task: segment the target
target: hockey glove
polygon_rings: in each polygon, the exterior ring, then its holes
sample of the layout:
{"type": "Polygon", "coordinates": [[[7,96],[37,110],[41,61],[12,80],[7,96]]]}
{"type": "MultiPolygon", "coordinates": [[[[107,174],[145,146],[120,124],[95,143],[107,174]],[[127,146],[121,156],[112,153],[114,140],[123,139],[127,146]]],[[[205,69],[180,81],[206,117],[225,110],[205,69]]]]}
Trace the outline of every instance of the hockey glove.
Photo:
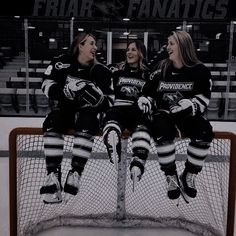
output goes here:
{"type": "Polygon", "coordinates": [[[71,100],[75,100],[74,99],[76,95],[76,91],[77,92],[81,90],[85,87],[88,82],[84,80],[82,80],[75,78],[71,78],[69,77],[66,82],[64,87],[63,91],[66,97],[71,100]]]}
{"type": "Polygon", "coordinates": [[[152,106],[151,102],[147,97],[141,96],[138,100],[138,106],[140,110],[144,113],[151,113],[152,106]]]}
{"type": "Polygon", "coordinates": [[[183,114],[192,116],[196,115],[197,109],[197,104],[191,99],[181,99],[178,103],[170,108],[170,112],[174,114],[179,114],[183,113],[183,114]]]}
{"type": "Polygon", "coordinates": [[[100,110],[104,112],[106,111],[113,106],[113,102],[114,103],[112,98],[110,96],[106,95],[104,95],[104,97],[102,101],[99,105],[100,106],[98,106],[100,110]]]}
{"type": "Polygon", "coordinates": [[[96,107],[100,105],[103,101],[104,97],[103,93],[99,87],[92,83],[86,83],[86,85],[81,89],[75,92],[75,99],[80,105],[80,107],[96,107]]]}

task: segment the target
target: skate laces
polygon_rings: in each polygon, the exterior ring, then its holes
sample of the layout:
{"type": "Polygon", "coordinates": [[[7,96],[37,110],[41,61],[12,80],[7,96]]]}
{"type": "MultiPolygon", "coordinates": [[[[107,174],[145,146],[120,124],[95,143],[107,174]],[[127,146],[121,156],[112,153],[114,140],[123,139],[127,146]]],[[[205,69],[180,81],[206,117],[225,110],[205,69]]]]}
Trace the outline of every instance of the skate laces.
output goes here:
{"type": "Polygon", "coordinates": [[[176,190],[178,187],[179,189],[179,187],[176,175],[167,175],[166,179],[167,178],[168,187],[168,191],[176,190]]]}
{"type": "Polygon", "coordinates": [[[114,137],[115,139],[116,143],[116,145],[119,141],[118,133],[114,130],[112,130],[108,132],[108,137],[107,137],[109,145],[112,141],[114,137]]]}
{"type": "Polygon", "coordinates": [[[50,186],[51,185],[56,184],[57,188],[60,189],[60,186],[59,181],[57,175],[58,177],[58,172],[56,177],[56,173],[52,172],[48,175],[48,177],[46,182],[46,186],[50,186]]]}
{"type": "Polygon", "coordinates": [[[189,188],[191,188],[195,189],[196,188],[195,185],[195,180],[196,174],[188,172],[186,175],[186,183],[189,188]]]}
{"type": "Polygon", "coordinates": [[[79,183],[80,177],[77,171],[72,172],[71,170],[69,173],[69,175],[67,179],[67,184],[78,188],[79,187],[79,183]]]}
{"type": "Polygon", "coordinates": [[[135,166],[133,166],[131,170],[131,178],[134,179],[132,178],[137,177],[139,180],[141,176],[141,171],[139,167],[135,166]]]}

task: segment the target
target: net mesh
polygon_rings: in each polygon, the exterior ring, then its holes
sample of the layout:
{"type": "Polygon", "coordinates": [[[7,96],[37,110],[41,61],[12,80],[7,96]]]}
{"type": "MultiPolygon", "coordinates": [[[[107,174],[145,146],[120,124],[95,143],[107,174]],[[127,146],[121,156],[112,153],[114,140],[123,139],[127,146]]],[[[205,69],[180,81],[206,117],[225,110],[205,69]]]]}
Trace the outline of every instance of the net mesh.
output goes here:
{"type": "MultiPolygon", "coordinates": [[[[16,159],[17,175],[17,232],[19,236],[34,234],[52,227],[66,225],[80,226],[123,227],[175,227],[187,230],[198,235],[226,235],[229,164],[231,141],[226,139],[214,139],[212,144],[202,172],[197,176],[196,185],[198,192],[197,197],[187,204],[182,197],[177,201],[167,199],[166,184],[166,179],[158,163],[158,158],[156,154],[156,148],[153,141],[151,147],[151,152],[147,161],[144,174],[138,183],[134,193],[132,189],[132,182],[130,178],[129,165],[132,155],[130,138],[122,140],[122,159],[117,172],[109,160],[101,137],[95,137],[92,156],[87,163],[81,179],[79,193],[75,196],[71,197],[67,203],[63,202],[59,204],[44,204],[39,191],[46,179],[46,169],[43,148],[43,135],[29,134],[18,134],[16,141],[17,155],[16,159]]],[[[64,156],[62,164],[62,186],[70,166],[73,143],[73,136],[67,135],[64,142],[64,156]]],[[[176,139],[177,169],[179,174],[183,171],[189,139],[176,139]]]]}

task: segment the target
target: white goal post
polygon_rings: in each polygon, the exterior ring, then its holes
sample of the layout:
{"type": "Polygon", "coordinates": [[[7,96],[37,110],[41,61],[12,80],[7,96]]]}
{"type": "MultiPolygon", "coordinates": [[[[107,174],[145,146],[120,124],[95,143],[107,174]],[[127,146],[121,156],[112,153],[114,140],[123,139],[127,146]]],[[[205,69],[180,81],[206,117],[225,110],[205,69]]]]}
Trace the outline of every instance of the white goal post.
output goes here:
{"type": "MultiPolygon", "coordinates": [[[[63,202],[59,204],[44,204],[39,190],[45,180],[46,171],[43,147],[43,133],[41,128],[18,127],[12,130],[9,136],[9,159],[10,209],[10,236],[32,235],[50,228],[60,226],[88,226],[111,227],[174,227],[187,230],[197,235],[228,236],[233,236],[234,231],[236,176],[236,135],[229,132],[216,132],[209,153],[202,171],[197,177],[196,182],[198,192],[197,197],[187,205],[181,197],[178,202],[167,199],[165,178],[163,173],[160,169],[156,148],[153,142],[150,154],[146,164],[144,175],[133,193],[129,169],[129,165],[131,157],[131,138],[125,133],[122,139],[122,156],[118,171],[109,161],[101,136],[95,136],[92,155],[87,163],[81,179],[79,192],[75,197],[71,197],[67,203],[63,202]]],[[[62,184],[64,183],[65,177],[70,166],[71,154],[73,143],[73,135],[69,134],[65,136],[64,151],[64,156],[62,164],[62,184]]],[[[186,156],[186,150],[189,140],[176,138],[177,169],[180,174],[183,169],[186,156]]]]}

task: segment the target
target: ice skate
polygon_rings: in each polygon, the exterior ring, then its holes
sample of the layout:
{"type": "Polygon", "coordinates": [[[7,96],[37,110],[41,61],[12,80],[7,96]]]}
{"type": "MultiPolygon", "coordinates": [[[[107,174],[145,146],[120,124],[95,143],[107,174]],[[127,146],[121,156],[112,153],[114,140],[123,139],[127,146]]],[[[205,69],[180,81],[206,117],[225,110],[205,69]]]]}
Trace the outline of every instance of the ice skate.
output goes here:
{"type": "Polygon", "coordinates": [[[107,148],[109,159],[110,157],[111,164],[112,162],[115,166],[116,170],[118,170],[118,162],[120,162],[121,152],[121,142],[119,134],[119,132],[114,129],[113,129],[109,131],[104,135],[104,142],[107,148]]]}
{"type": "Polygon", "coordinates": [[[195,179],[197,174],[191,173],[192,172],[187,172],[185,169],[184,172],[181,174],[180,179],[181,186],[183,190],[187,195],[187,196],[191,198],[195,198],[197,194],[197,190],[195,184],[195,179]]]}
{"type": "Polygon", "coordinates": [[[81,178],[77,171],[72,170],[68,170],[70,171],[68,172],[64,187],[64,192],[72,195],[76,195],[77,194],[79,190],[80,178],[81,178]]]}
{"type": "Polygon", "coordinates": [[[47,175],[47,177],[46,184],[40,188],[40,194],[43,194],[44,196],[43,202],[47,204],[61,203],[62,201],[62,196],[61,192],[62,190],[61,184],[58,177],[59,173],[55,172],[51,172],[51,173],[47,175]]]}

